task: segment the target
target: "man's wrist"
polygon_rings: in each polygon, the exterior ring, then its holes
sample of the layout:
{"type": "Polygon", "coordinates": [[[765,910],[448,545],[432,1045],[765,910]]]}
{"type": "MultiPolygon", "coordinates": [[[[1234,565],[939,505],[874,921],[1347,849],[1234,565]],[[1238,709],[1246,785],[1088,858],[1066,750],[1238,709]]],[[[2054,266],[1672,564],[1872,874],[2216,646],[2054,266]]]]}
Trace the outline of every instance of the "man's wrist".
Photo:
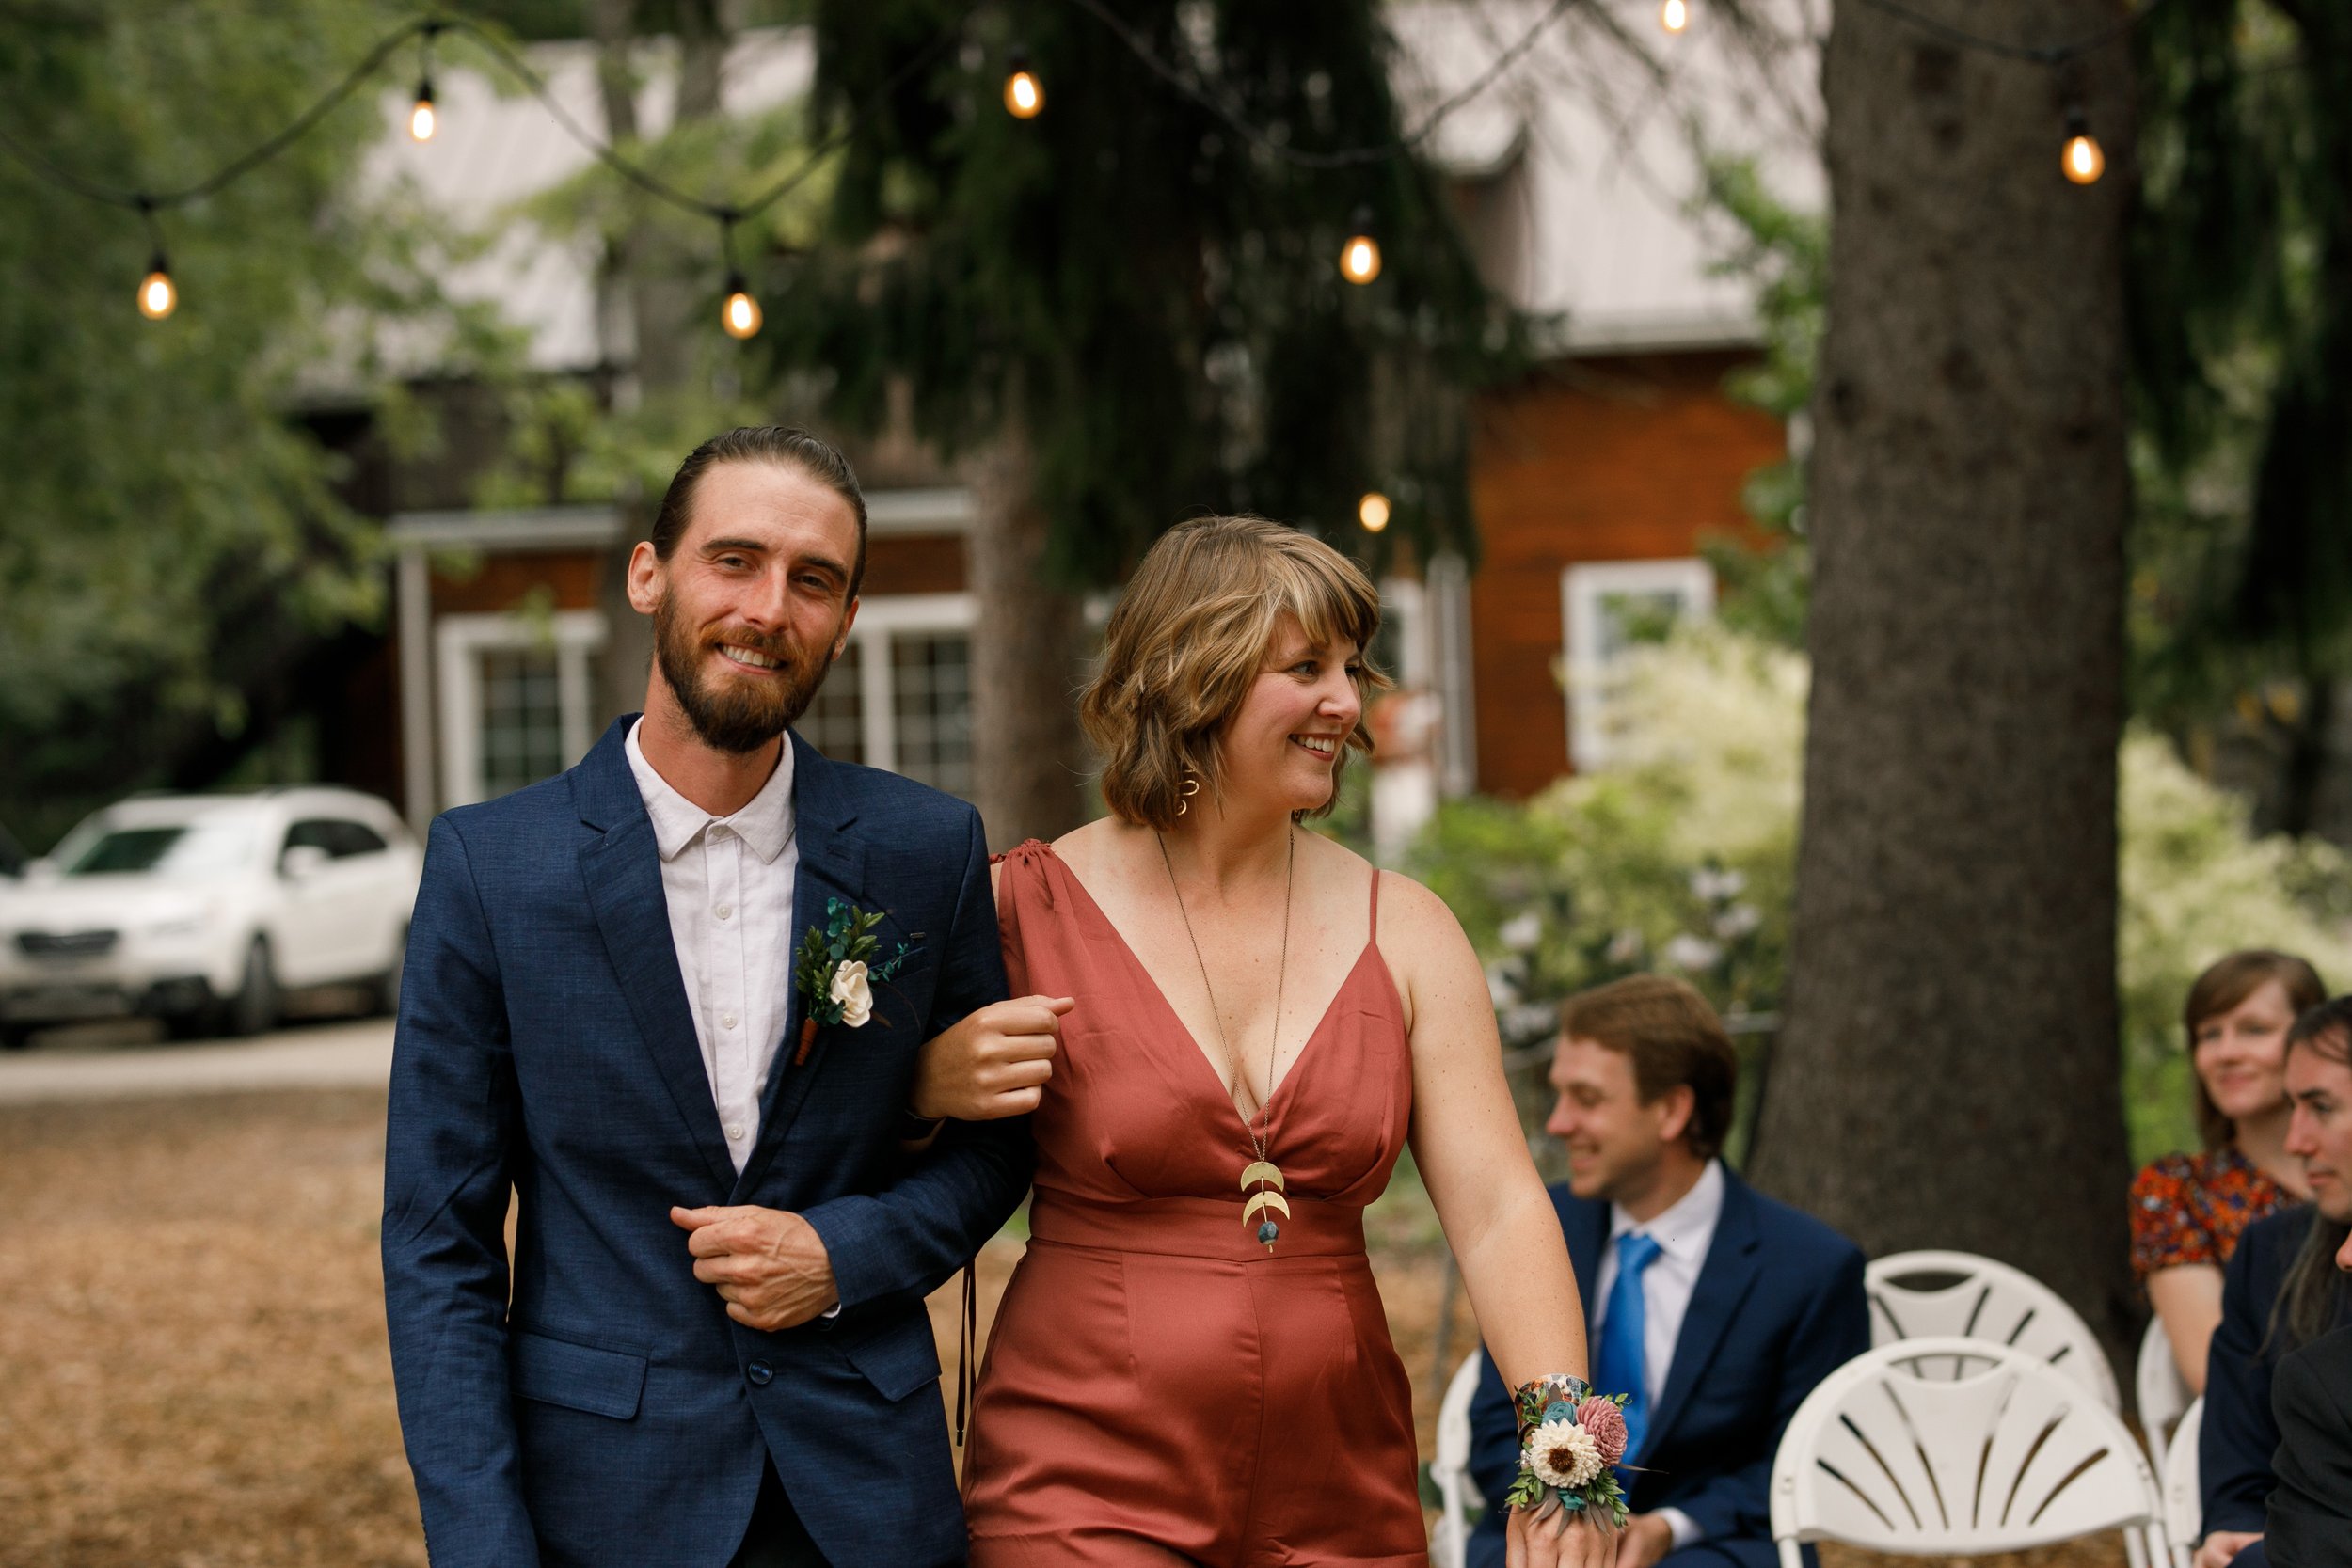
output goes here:
{"type": "Polygon", "coordinates": [[[902,1141],[914,1143],[925,1142],[936,1134],[948,1119],[946,1116],[930,1117],[909,1105],[901,1107],[899,1135],[902,1141]]]}

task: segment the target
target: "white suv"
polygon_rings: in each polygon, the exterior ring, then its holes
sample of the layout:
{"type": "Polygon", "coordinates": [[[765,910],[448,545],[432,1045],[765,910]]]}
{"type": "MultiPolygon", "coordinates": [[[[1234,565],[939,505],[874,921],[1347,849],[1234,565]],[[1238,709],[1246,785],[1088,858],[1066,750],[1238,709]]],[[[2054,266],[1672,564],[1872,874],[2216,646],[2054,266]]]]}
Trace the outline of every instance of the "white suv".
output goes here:
{"type": "Polygon", "coordinates": [[[175,1037],[261,1032],[277,1022],[280,990],[357,981],[373,986],[379,1006],[396,1006],[406,929],[421,869],[421,851],[386,802],[344,789],[297,786],[246,796],[136,796],[86,818],[20,880],[0,882],[0,1046],[21,1047],[35,1028],[77,1020],[138,1013],[159,1017],[175,1037]]]}

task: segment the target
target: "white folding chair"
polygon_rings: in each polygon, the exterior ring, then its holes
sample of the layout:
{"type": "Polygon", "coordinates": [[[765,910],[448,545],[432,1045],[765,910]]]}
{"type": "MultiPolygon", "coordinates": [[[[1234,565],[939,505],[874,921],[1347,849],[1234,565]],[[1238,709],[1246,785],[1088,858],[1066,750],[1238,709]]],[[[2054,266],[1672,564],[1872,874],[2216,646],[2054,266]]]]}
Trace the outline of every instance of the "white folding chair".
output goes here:
{"type": "Polygon", "coordinates": [[[1865,1288],[1870,1300],[1873,1347],[1928,1336],[1952,1336],[2004,1344],[2041,1359],[2097,1396],[2109,1412],[2121,1411],[2120,1393],[2103,1348],[2083,1319],[2055,1291],[2017,1268],[1982,1256],[1951,1251],[1918,1251],[1892,1255],[1867,1264],[1865,1288]]]}
{"type": "Polygon", "coordinates": [[[2160,1320],[2152,1319],[2141,1342],[2135,1371],[2135,1390],[2137,1414],[2153,1467],[2160,1477],[2167,1473],[2167,1450],[2173,1426],[2182,1418],[2194,1398],[2182,1375],[2160,1320]]]}
{"type": "Polygon", "coordinates": [[[1475,1347],[1452,1377],[1439,1406],[1430,1475],[1441,1499],[1439,1517],[1433,1528],[1430,1554],[1431,1568],[1464,1568],[1470,1510],[1483,1508],[1484,1500],[1469,1471],[1471,1438],[1470,1407],[1480,1378],[1482,1353],[1475,1347]]]}
{"type": "Polygon", "coordinates": [[[2195,1548],[2201,1535],[2201,1502],[2199,1446],[2202,1414],[2202,1397],[2191,1402],[2175,1428],[2161,1473],[2165,1528],[2171,1544],[2171,1560],[2175,1568],[2189,1568],[2195,1548]]]}
{"type": "Polygon", "coordinates": [[[1802,1544],[1830,1539],[1879,1553],[1908,1556],[1971,1556],[2017,1550],[2121,1528],[2128,1542],[2145,1530],[2168,1561],[2162,1499],[2139,1446],[2113,1411],[2035,1354],[1982,1340],[1936,1336],[1877,1347],[1831,1373],[1797,1409],[1773,1456],[1770,1521],[1783,1568],[1799,1568],[1802,1544]]]}

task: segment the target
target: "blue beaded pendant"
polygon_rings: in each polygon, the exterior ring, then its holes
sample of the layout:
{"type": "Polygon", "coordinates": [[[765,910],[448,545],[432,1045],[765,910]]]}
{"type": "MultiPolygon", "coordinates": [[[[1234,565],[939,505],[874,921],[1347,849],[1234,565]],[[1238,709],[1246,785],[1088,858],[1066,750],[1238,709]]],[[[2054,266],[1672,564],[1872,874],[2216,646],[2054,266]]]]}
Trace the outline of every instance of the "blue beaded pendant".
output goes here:
{"type": "Polygon", "coordinates": [[[1262,1160],[1249,1164],[1242,1173],[1241,1187],[1248,1196],[1244,1207],[1245,1225],[1263,1216],[1263,1221],[1255,1228],[1255,1239],[1271,1252],[1280,1232],[1273,1215],[1279,1213],[1287,1217],[1291,1211],[1282,1192],[1285,1183],[1279,1169],[1272,1163],[1262,1160]]]}
{"type": "Polygon", "coordinates": [[[1257,1240],[1263,1244],[1271,1251],[1279,1233],[1278,1225],[1271,1219],[1261,1224],[1257,1231],[1257,1240]]]}

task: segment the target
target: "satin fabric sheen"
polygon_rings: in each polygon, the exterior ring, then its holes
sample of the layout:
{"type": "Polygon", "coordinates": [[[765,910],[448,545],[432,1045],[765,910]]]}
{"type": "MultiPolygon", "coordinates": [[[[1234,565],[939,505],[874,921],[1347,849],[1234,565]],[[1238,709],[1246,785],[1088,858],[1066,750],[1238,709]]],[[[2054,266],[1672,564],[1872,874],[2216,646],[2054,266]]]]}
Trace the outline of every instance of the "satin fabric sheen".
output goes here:
{"type": "Polygon", "coordinates": [[[1370,940],[1266,1107],[1271,1157],[1284,1173],[1292,1212],[1271,1255],[1243,1222],[1240,1170],[1255,1158],[1245,1124],[1213,1068],[1115,928],[1050,847],[1032,840],[1004,857],[996,897],[1012,992],[1074,996],[1051,1084],[1032,1122],[1039,1154],[1028,1249],[1003,1297],[979,1382],[963,1481],[975,1568],[1318,1564],[1391,1568],[1427,1564],[1408,1378],[1394,1351],[1363,1243],[1362,1210],[1384,1190],[1409,1130],[1412,1078],[1400,996],[1370,940]]]}

